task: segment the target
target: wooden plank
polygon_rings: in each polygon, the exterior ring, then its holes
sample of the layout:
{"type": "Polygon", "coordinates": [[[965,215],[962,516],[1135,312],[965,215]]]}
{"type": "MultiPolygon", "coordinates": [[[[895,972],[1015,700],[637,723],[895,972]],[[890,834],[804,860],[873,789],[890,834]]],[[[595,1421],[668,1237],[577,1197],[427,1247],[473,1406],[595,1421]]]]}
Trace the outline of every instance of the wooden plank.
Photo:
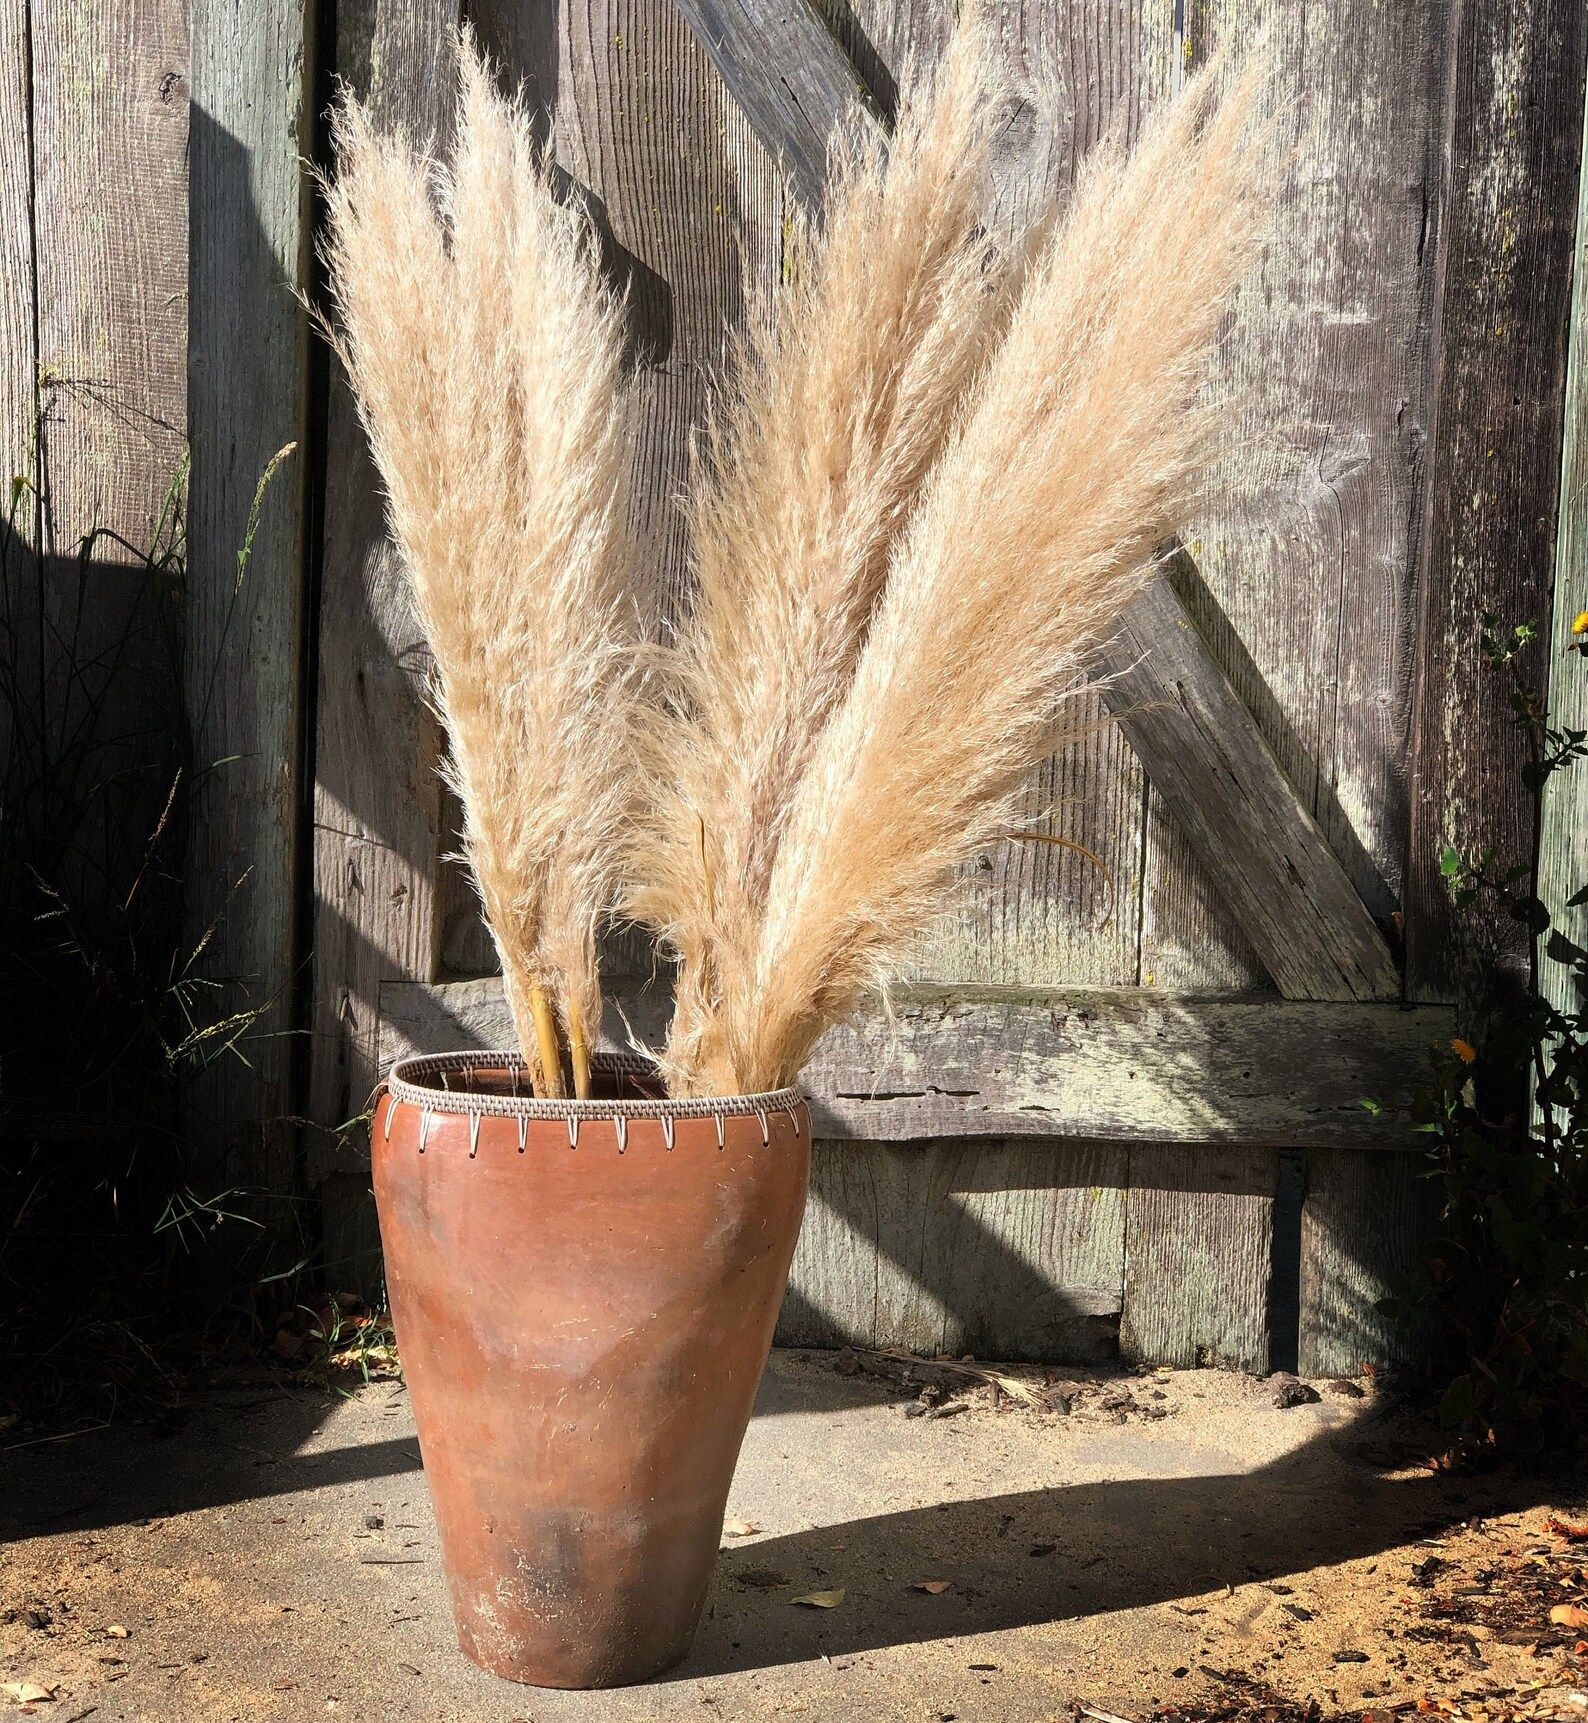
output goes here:
{"type": "Polygon", "coordinates": [[[34,423],[36,408],[35,268],[33,234],[33,120],[29,70],[30,61],[29,16],[26,0],[5,0],[0,6],[0,356],[0,459],[8,513],[11,483],[17,474],[34,481],[34,423]]]}
{"type": "Polygon", "coordinates": [[[0,767],[5,805],[14,809],[27,766],[29,712],[35,678],[25,660],[37,658],[38,592],[35,423],[37,414],[36,284],[33,233],[33,117],[29,75],[30,47],[27,0],[0,0],[0,605],[0,638],[10,667],[6,697],[0,700],[0,767]]]}
{"type": "Polygon", "coordinates": [[[1186,1149],[1145,1143],[1130,1150],[1124,1303],[1120,1334],[1121,1354],[1138,1362],[1181,1367],[1212,1365],[1266,1374],[1270,1367],[1269,1299],[1272,1274],[1273,1207],[1279,1159],[1268,1149],[1239,1147],[1186,1149]]]}
{"type": "MultiPolygon", "coordinates": [[[[1588,662],[1566,655],[1574,619],[1588,609],[1588,131],[1585,127],[1579,198],[1564,423],[1553,611],[1549,641],[1549,712],[1552,725],[1588,731],[1588,662]]],[[[1568,772],[1554,774],[1546,786],[1541,813],[1538,893],[1551,910],[1554,926],[1588,948],[1588,904],[1567,909],[1567,901],[1588,883],[1588,770],[1581,764],[1568,772]]],[[[1577,984],[1568,969],[1539,953],[1539,977],[1542,994],[1560,1009],[1581,1008],[1577,984]]]]}
{"type": "MultiPolygon", "coordinates": [[[[1434,7],[1402,12],[1373,0],[1257,10],[1237,0],[1199,0],[1186,10],[1187,62],[1272,35],[1282,138],[1291,160],[1271,240],[1219,351],[1214,389],[1228,404],[1230,455],[1213,476],[1208,506],[1188,531],[1203,583],[1181,589],[1191,615],[1374,918],[1389,926],[1401,892],[1408,813],[1405,769],[1414,651],[1422,461],[1429,420],[1427,365],[1434,262],[1426,231],[1438,198],[1440,12],[1434,7]]],[[[1142,973],[1166,988],[1200,991],[1247,987],[1273,966],[1274,951],[1251,937],[1246,903],[1233,915],[1155,790],[1150,814],[1142,973]]],[[[1362,930],[1363,950],[1381,989],[1390,990],[1389,962],[1362,930]]]]}
{"type": "Polygon", "coordinates": [[[1408,1362],[1422,1343],[1376,1307],[1417,1264],[1434,1225],[1436,1204],[1421,1155],[1385,1156],[1343,1147],[1309,1152],[1302,1220],[1301,1297],[1298,1370],[1304,1376],[1356,1376],[1368,1365],[1378,1369],[1408,1362]]]}
{"type": "MultiPolygon", "coordinates": [[[[1496,851],[1496,872],[1533,858],[1532,808],[1520,778],[1522,747],[1512,725],[1503,685],[1481,658],[1478,618],[1492,611],[1504,627],[1544,616],[1555,553],[1567,324],[1588,45],[1588,13],[1577,0],[1498,0],[1454,7],[1450,29],[1444,207],[1437,238],[1441,283],[1434,420],[1421,560],[1424,589],[1412,767],[1413,799],[1407,896],[1408,986],[1412,997],[1460,995],[1464,1034],[1479,1036],[1487,1010],[1525,983],[1529,961],[1525,931],[1479,899],[1464,914],[1453,911],[1437,871],[1442,846],[1496,851]]],[[[1542,648],[1526,666],[1537,679],[1544,675],[1542,648]]]]}
{"type": "MultiPolygon", "coordinates": [[[[1162,802],[1172,813],[1222,901],[1228,901],[1263,964],[1287,998],[1380,999],[1399,997],[1400,977],[1387,946],[1320,827],[1309,817],[1276,757],[1191,622],[1172,583],[1160,573],[1119,639],[1101,655],[1101,668],[1129,686],[1109,696],[1113,709],[1134,708],[1130,740],[1162,802]],[[1231,805],[1248,813],[1232,830],[1231,805]]],[[[757,57],[757,38],[774,29],[786,35],[790,50],[813,63],[830,62],[830,32],[813,9],[791,9],[781,0],[680,0],[692,21],[704,20],[730,86],[774,154],[796,150],[812,125],[811,90],[795,99],[778,77],[779,61],[757,57]]],[[[854,85],[831,73],[815,93],[829,101],[828,130],[849,123],[854,85]]],[[[790,188],[809,205],[815,196],[807,179],[790,188]]]]}
{"type": "MultiPolygon", "coordinates": [[[[313,962],[309,1115],[320,1128],[307,1139],[306,1176],[319,1191],[325,1259],[338,1284],[374,1285],[379,1248],[363,1142],[344,1140],[333,1128],[358,1114],[375,1079],[379,986],[387,977],[431,977],[437,942],[435,900],[441,823],[440,732],[423,695],[430,661],[409,602],[406,579],[387,537],[378,484],[345,379],[334,365],[328,410],[319,615],[313,839],[313,962]]],[[[451,100],[450,39],[458,19],[455,5],[414,7],[396,0],[337,9],[336,66],[380,126],[425,140],[442,135],[451,100]]]]}
{"type": "Polygon", "coordinates": [[[783,1344],[899,1346],[922,1353],[1090,1363],[1115,1355],[1123,1279],[1125,1150],[1083,1146],[952,1138],[925,1146],[820,1141],[815,1147],[811,1197],[790,1277],[791,1295],[780,1320],[779,1339],[783,1344]]]}
{"type": "Polygon", "coordinates": [[[818,204],[825,177],[829,151],[837,124],[860,139],[882,118],[854,66],[810,0],[779,0],[776,5],[746,4],[746,0],[676,0],[756,134],[765,142],[786,182],[809,207],[818,204]]]}
{"type": "Polygon", "coordinates": [[[243,1058],[217,1059],[191,1093],[188,1138],[204,1161],[245,1186],[290,1195],[297,1184],[293,1036],[300,957],[297,870],[300,856],[301,656],[305,634],[303,530],[308,337],[305,317],[292,295],[308,281],[308,188],[300,163],[311,147],[312,106],[303,0],[239,8],[220,0],[199,0],[188,8],[191,37],[189,412],[192,455],[185,663],[197,762],[187,874],[189,934],[207,936],[203,972],[220,984],[214,1004],[227,1011],[260,1012],[243,1058]],[[247,533],[252,496],[275,454],[291,443],[299,449],[278,471],[259,518],[246,574],[239,583],[238,554],[247,533]]]}
{"type": "MultiPolygon", "coordinates": [[[[181,761],[183,727],[171,641],[177,592],[154,579],[144,559],[167,497],[180,480],[185,423],[186,44],[181,0],[146,0],[114,10],[43,0],[32,7],[33,260],[37,275],[39,582],[34,768],[73,808],[77,824],[61,850],[34,859],[93,941],[102,936],[106,906],[126,897],[181,761]]],[[[44,831],[62,837],[59,808],[44,814],[44,831]]]]}
{"type": "Polygon", "coordinates": [[[1399,998],[1401,981],[1394,959],[1357,890],[1166,578],[1158,579],[1133,604],[1099,662],[1108,678],[1103,694],[1136,754],[1147,762],[1153,790],[1211,876],[1217,894],[1285,998],[1325,1000],[1385,1000],[1399,998]]]}
{"type": "MultiPolygon", "coordinates": [[[[1365,1095],[1393,1105],[1424,1077],[1426,1044],[1450,1031],[1450,1013],[1442,1007],[1351,1006],[1224,999],[1177,1000],[1146,989],[1028,991],[907,989],[896,999],[894,1022],[874,1017],[834,1030],[820,1043],[803,1079],[818,1137],[899,1141],[944,1136],[1032,1136],[1090,1140],[1403,1148],[1405,1128],[1393,1117],[1374,1118],[1360,1104],[1365,1095]]],[[[381,991],[383,1061],[413,1052],[507,1045],[508,1019],[499,980],[443,985],[389,984],[381,991]]],[[[625,1044],[624,1015],[647,1040],[660,1029],[666,1004],[654,995],[619,992],[609,1006],[606,1040],[625,1044]]]]}
{"type": "MultiPolygon", "coordinates": [[[[1134,985],[1139,971],[1141,861],[1147,784],[1139,761],[1092,685],[1074,698],[1052,755],[1030,777],[1017,827],[1080,843],[1104,864],[1052,843],[1014,839],[993,844],[965,871],[958,900],[935,928],[923,951],[919,973],[941,983],[1050,986],[1134,985]]],[[[1034,75],[1058,75],[1064,88],[1054,103],[1018,102],[997,128],[986,220],[990,231],[1008,236],[1068,199],[1086,152],[1109,130],[1133,136],[1146,112],[1171,86],[1175,62],[1172,6],[1152,1],[1056,8],[1047,0],[1021,0],[1002,9],[996,44],[1016,88],[1034,75]]],[[[834,24],[859,69],[885,92],[892,89],[892,68],[931,64],[948,39],[954,22],[952,7],[910,0],[869,0],[857,17],[834,24]]]]}

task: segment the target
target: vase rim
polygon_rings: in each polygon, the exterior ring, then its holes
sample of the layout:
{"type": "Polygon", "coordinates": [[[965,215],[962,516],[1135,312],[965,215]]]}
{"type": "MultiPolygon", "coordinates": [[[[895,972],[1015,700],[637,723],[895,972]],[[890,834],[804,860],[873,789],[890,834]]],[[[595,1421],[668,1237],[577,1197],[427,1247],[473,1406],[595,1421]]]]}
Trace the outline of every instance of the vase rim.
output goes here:
{"type": "MultiPolygon", "coordinates": [[[[394,1063],[384,1085],[394,1101],[435,1112],[453,1112],[541,1120],[660,1119],[755,1116],[775,1111],[792,1113],[805,1102],[797,1086],[748,1095],[689,1098],[547,1098],[479,1090],[474,1087],[476,1071],[504,1073],[514,1081],[528,1064],[519,1053],[505,1050],[474,1050],[406,1057],[394,1063]],[[454,1075],[463,1078],[463,1086],[453,1086],[454,1075]]],[[[596,1052],[590,1061],[594,1074],[619,1081],[659,1077],[654,1062],[634,1053],[596,1052]]]]}

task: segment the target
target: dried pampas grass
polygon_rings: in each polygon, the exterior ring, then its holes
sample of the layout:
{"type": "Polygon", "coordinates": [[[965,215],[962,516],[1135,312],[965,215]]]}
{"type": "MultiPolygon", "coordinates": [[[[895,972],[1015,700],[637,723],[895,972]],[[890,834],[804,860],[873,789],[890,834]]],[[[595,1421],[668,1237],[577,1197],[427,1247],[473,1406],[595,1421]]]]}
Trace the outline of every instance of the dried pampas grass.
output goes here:
{"type": "Polygon", "coordinates": [[[680,1075],[697,1065],[693,1042],[717,1014],[720,985],[749,970],[767,916],[774,863],[797,789],[828,716],[845,698],[898,535],[996,333],[1011,259],[994,254],[979,219],[988,195],[997,93],[985,31],[962,24],[934,76],[908,90],[890,149],[856,147],[837,156],[825,194],[823,229],[798,228],[788,278],[773,300],[757,308],[708,431],[689,508],[697,591],[693,612],[667,659],[668,709],[651,737],[653,796],[634,842],[628,907],[678,956],[677,1003],[666,1063],[680,1075]]]}
{"type": "MultiPolygon", "coordinates": [[[[695,737],[741,732],[740,708],[769,697],[710,607],[679,648],[695,708],[680,734],[677,783],[690,786],[702,834],[695,892],[659,880],[663,913],[651,913],[682,955],[681,1014],[665,1055],[671,1087],[683,1094],[752,1093],[793,1080],[823,1030],[894,979],[950,896],[957,867],[1004,827],[1025,776],[1045,753],[1056,711],[1086,655],[1143,581],[1153,549],[1189,511],[1216,430],[1201,390],[1211,347],[1262,222],[1268,168],[1254,141],[1255,66],[1220,104],[1206,75],[1152,122],[1132,154],[1107,147],[1086,168],[1065,222],[1046,238],[918,496],[907,492],[872,545],[888,553],[874,605],[866,580],[868,624],[845,637],[831,683],[805,688],[791,706],[775,683],[770,695],[799,768],[784,800],[769,808],[745,797],[745,760],[697,753],[695,737]],[[709,911],[691,940],[678,937],[703,895],[709,911]],[[749,858],[755,864],[725,878],[723,858],[749,858]]],[[[734,518],[798,516],[778,579],[797,592],[775,615],[819,607],[830,564],[808,551],[842,487],[843,466],[809,487],[769,469],[754,472],[734,518]]],[[[753,558],[766,553],[746,532],[740,582],[752,590],[772,577],[753,558]]],[[[804,425],[788,426],[796,473],[825,452],[801,447],[804,425]]]]}
{"type": "Polygon", "coordinates": [[[435,660],[471,860],[502,962],[515,1023],[543,1094],[562,1093],[562,1042],[580,1094],[588,1086],[584,1042],[600,1018],[594,934],[616,891],[677,961],[677,1013],[660,1064],[673,1095],[755,1093],[794,1081],[822,1031],[895,979],[950,896],[958,867],[1003,828],[1085,658],[1146,577],[1152,550],[1191,510],[1216,425],[1202,386],[1223,313],[1254,249],[1275,175],[1256,109],[1261,59],[1219,101],[1206,74],[1149,125],[1134,153],[1107,146],[1087,165],[1064,222],[1001,254],[982,231],[994,129],[1011,98],[974,10],[935,75],[907,95],[891,150],[857,148],[835,161],[822,230],[797,233],[789,279],[739,341],[687,499],[699,597],[665,650],[642,648],[624,525],[629,405],[619,314],[578,216],[558,204],[521,109],[497,96],[465,35],[455,158],[447,174],[374,134],[354,102],[339,111],[326,257],[352,377],[435,660]]]}
{"type": "Polygon", "coordinates": [[[499,953],[513,1020],[540,1094],[565,1094],[564,1045],[575,1091],[588,1091],[588,1043],[601,1022],[595,932],[610,903],[617,842],[630,807],[639,625],[630,591],[632,554],[625,530],[631,399],[622,366],[622,309],[602,280],[591,237],[579,213],[560,204],[522,106],[497,94],[469,35],[461,39],[455,153],[446,173],[403,144],[377,138],[358,103],[344,98],[334,118],[335,178],[327,184],[325,258],[339,326],[333,338],[346,365],[386,491],[390,519],[435,663],[435,695],[450,736],[449,771],[465,810],[464,844],[499,953]]]}

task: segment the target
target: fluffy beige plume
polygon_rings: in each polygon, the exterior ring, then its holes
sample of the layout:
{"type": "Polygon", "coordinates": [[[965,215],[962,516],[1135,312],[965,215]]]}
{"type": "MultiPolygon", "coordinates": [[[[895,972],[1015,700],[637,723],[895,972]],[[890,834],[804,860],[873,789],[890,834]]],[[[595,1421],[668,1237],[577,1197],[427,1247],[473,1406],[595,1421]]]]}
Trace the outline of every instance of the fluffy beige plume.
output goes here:
{"type": "Polygon", "coordinates": [[[622,366],[621,308],[601,280],[591,236],[578,213],[559,204],[522,105],[499,95],[468,35],[462,37],[455,154],[445,173],[401,143],[377,137],[356,101],[343,100],[333,125],[337,172],[329,186],[325,257],[340,328],[336,341],[351,377],[436,668],[435,693],[450,736],[450,771],[465,811],[465,847],[500,956],[514,1023],[541,1094],[565,1093],[559,1038],[566,1041],[578,1092],[588,1085],[585,1045],[601,1022],[594,935],[612,897],[615,853],[631,802],[630,752],[639,630],[631,599],[626,514],[630,404],[622,366]]]}
{"type": "Polygon", "coordinates": [[[712,1008],[671,1050],[674,1085],[682,1092],[758,1091],[794,1079],[822,1030],[893,979],[954,887],[956,867],[1004,827],[1024,778],[1045,752],[1057,706],[1075,682],[1082,658],[1141,584],[1152,551],[1190,509],[1216,427],[1201,388],[1222,317],[1261,231],[1273,168],[1252,114],[1261,76],[1253,65],[1218,106],[1210,83],[1199,80],[1150,124],[1133,154],[1107,151],[1087,168],[1066,219],[1028,270],[1005,337],[982,373],[895,549],[878,606],[851,682],[816,744],[778,831],[764,914],[754,917],[753,938],[711,942],[712,1008]]]}
{"type": "Polygon", "coordinates": [[[989,149],[1000,97],[984,29],[965,22],[933,79],[916,84],[903,105],[890,151],[859,149],[837,157],[826,193],[824,229],[797,233],[793,266],[780,292],[760,310],[737,354],[725,399],[707,436],[689,510],[699,596],[670,656],[671,708],[654,734],[656,796],[637,830],[629,905],[680,960],[669,1064],[688,1068],[692,1035],[715,1014],[719,973],[751,965],[783,823],[823,725],[848,688],[896,537],[984,356],[1003,302],[1007,260],[993,257],[979,222],[989,191],[989,149]]]}

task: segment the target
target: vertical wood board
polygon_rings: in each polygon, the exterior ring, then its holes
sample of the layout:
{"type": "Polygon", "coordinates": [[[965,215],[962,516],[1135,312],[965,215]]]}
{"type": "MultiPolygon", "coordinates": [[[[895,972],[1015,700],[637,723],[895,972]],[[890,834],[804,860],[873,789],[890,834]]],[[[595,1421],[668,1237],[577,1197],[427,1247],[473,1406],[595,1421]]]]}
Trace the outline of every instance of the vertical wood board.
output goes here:
{"type": "Polygon", "coordinates": [[[189,9],[192,38],[189,407],[192,446],[186,670],[198,768],[189,844],[189,931],[194,940],[207,935],[204,971],[221,985],[215,1000],[228,1012],[260,1012],[242,1058],[217,1059],[190,1095],[189,1141],[216,1168],[236,1159],[232,1177],[280,1196],[295,1189],[293,1022],[300,953],[297,935],[301,776],[301,662],[306,616],[303,589],[307,336],[306,317],[292,295],[306,284],[309,252],[308,190],[301,164],[310,147],[311,90],[304,0],[243,9],[223,0],[195,0],[189,9]],[[253,498],[273,458],[292,444],[261,505],[246,571],[238,570],[253,498]]]}
{"type": "MultiPolygon", "coordinates": [[[[333,360],[327,419],[314,721],[312,972],[309,1115],[317,1128],[307,1140],[306,1175],[318,1189],[327,1270],[338,1284],[374,1285],[378,1248],[364,1142],[335,1128],[358,1115],[375,1080],[379,990],[384,979],[433,973],[436,938],[434,913],[441,819],[440,734],[423,694],[431,663],[412,611],[405,575],[388,540],[378,480],[345,378],[333,360]]],[[[337,9],[336,71],[369,109],[376,126],[425,144],[442,140],[451,99],[450,35],[458,20],[455,5],[417,9],[398,0],[337,9]]]]}
{"type": "Polygon", "coordinates": [[[37,478],[35,438],[37,403],[36,288],[33,234],[33,126],[27,0],[0,0],[0,606],[0,640],[12,642],[8,698],[0,701],[0,757],[9,776],[25,771],[26,711],[35,672],[25,667],[24,658],[37,662],[39,603],[34,487],[37,478]]]}
{"type": "MultiPolygon", "coordinates": [[[[1588,612],[1588,170],[1580,176],[1554,577],[1555,581],[1549,641],[1549,721],[1558,728],[1588,730],[1588,657],[1567,655],[1568,645],[1588,643],[1588,635],[1573,634],[1575,619],[1588,612]]],[[[1588,885],[1588,761],[1550,779],[1542,801],[1537,893],[1550,909],[1554,926],[1580,945],[1588,948],[1588,903],[1568,908],[1569,899],[1588,885]]],[[[1546,998],[1563,1011],[1583,1005],[1569,969],[1540,954],[1540,986],[1546,998]]],[[[1588,131],[1585,127],[1583,161],[1588,166],[1588,131]]]]}
{"type": "Polygon", "coordinates": [[[779,1338],[784,1344],[898,1346],[924,1352],[1083,1362],[1115,1354],[1123,1275],[1125,1150],[1053,1144],[943,1139],[928,1146],[823,1142],[815,1144],[811,1195],[791,1275],[791,1297],[780,1322],[779,1338]]]}
{"type": "MultiPolygon", "coordinates": [[[[1187,60],[1198,65],[1219,47],[1249,48],[1271,24],[1283,147],[1291,153],[1285,187],[1259,273],[1239,294],[1213,387],[1228,406],[1227,452],[1213,479],[1208,508],[1185,535],[1205,585],[1190,595],[1192,613],[1371,912],[1386,923],[1397,906],[1407,819],[1405,765],[1415,631],[1416,545],[1427,416],[1425,365],[1434,262],[1425,242],[1436,185],[1438,11],[1372,0],[1252,7],[1240,0],[1197,0],[1186,11],[1187,60]]],[[[1173,989],[1241,988],[1261,981],[1246,924],[1208,889],[1205,871],[1153,792],[1145,891],[1142,979],[1173,989]]]]}
{"type": "MultiPolygon", "coordinates": [[[[1437,868],[1442,847],[1496,851],[1495,872],[1532,859],[1532,811],[1519,777],[1523,755],[1500,680],[1481,658],[1479,617],[1492,611],[1503,628],[1543,617],[1554,554],[1568,301],[1582,129],[1588,14],[1576,0],[1462,0],[1451,12],[1444,210],[1439,230],[1440,297],[1433,432],[1422,556],[1423,602],[1412,764],[1413,796],[1407,895],[1408,989],[1415,999],[1458,995],[1466,1011],[1462,1032],[1480,1036],[1482,1016],[1499,994],[1522,983],[1528,961],[1524,931],[1481,900],[1460,916],[1452,910],[1437,868]]],[[[1541,652],[1527,666],[1542,677],[1541,652]]]]}
{"type": "Polygon", "coordinates": [[[30,865],[62,901],[92,950],[131,886],[181,766],[183,726],[176,654],[180,594],[146,565],[162,514],[180,483],[185,433],[187,49],[182,0],[86,7],[63,0],[34,0],[22,63],[31,73],[33,153],[32,234],[37,292],[38,633],[27,751],[46,793],[29,810],[39,815],[30,865]]]}
{"type": "MultiPolygon", "coordinates": [[[[35,270],[33,224],[33,127],[28,0],[0,0],[0,469],[4,490],[0,519],[9,518],[12,482],[19,476],[34,482],[33,444],[36,403],[35,270]]],[[[18,526],[30,526],[31,498],[25,495],[20,504],[28,513],[18,526]]]]}
{"type": "Polygon", "coordinates": [[[1299,1374],[1306,1376],[1357,1376],[1367,1364],[1379,1369],[1411,1361],[1421,1338],[1407,1333],[1377,1306],[1417,1264],[1434,1222],[1435,1201],[1419,1154],[1375,1155],[1366,1151],[1345,1148],[1308,1151],[1302,1230],[1299,1374]]]}
{"type": "Polygon", "coordinates": [[[1121,1354],[1132,1360],[1182,1367],[1213,1365],[1265,1374],[1270,1367],[1269,1303],[1272,1274],[1273,1211],[1278,1161],[1272,1150],[1141,1145],[1129,1149],[1124,1306],[1120,1334],[1121,1354]]]}

